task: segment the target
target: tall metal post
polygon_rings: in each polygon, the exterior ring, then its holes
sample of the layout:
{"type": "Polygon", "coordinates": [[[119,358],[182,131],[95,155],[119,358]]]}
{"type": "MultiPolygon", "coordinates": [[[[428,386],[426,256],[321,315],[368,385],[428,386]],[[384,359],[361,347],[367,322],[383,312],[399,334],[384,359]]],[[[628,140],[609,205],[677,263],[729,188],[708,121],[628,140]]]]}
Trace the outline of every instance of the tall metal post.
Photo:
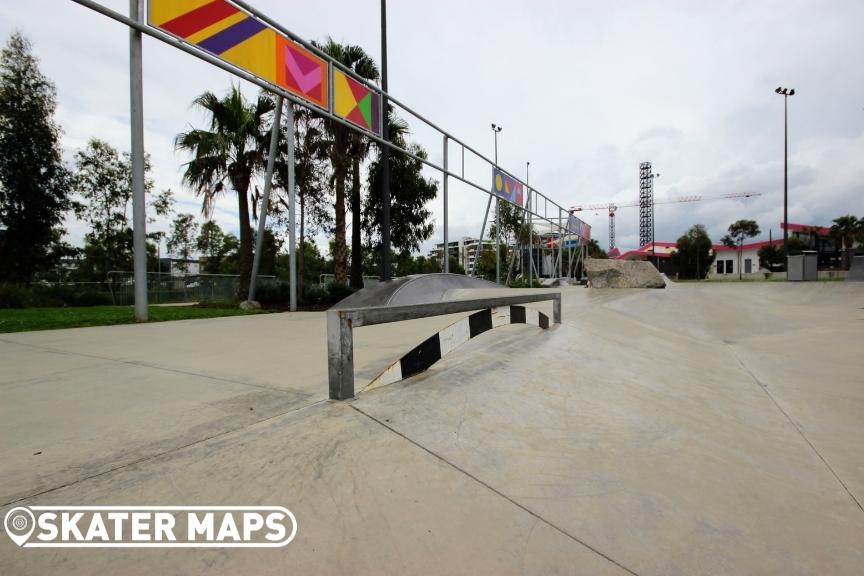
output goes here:
{"type": "Polygon", "coordinates": [[[443,269],[444,273],[449,273],[449,246],[448,223],[448,181],[449,177],[447,172],[448,170],[448,137],[445,133],[443,137],[443,166],[444,170],[443,179],[443,226],[444,230],[443,235],[444,248],[443,253],[443,260],[444,258],[443,269]]]}
{"type": "Polygon", "coordinates": [[[558,228],[559,234],[559,243],[558,276],[559,278],[563,277],[563,262],[564,240],[563,230],[562,223],[562,210],[559,206],[558,228]]]}
{"type": "MultiPolygon", "coordinates": [[[[130,27],[129,31],[130,45],[130,90],[132,194],[133,200],[133,257],[134,279],[134,313],[136,321],[145,323],[148,319],[147,268],[146,234],[145,163],[143,112],[143,72],[142,35],[140,31],[130,27]]],[[[137,0],[130,0],[130,17],[139,23],[143,21],[142,4],[137,0]]]]}
{"type": "MultiPolygon", "coordinates": [[[[382,280],[387,281],[391,279],[390,247],[391,243],[390,228],[390,211],[391,207],[390,194],[390,147],[385,145],[381,149],[382,156],[381,160],[382,180],[381,198],[382,206],[382,230],[381,234],[382,246],[382,280]]],[[[383,112],[382,117],[382,138],[389,143],[388,99],[386,95],[388,88],[387,32],[386,23],[386,0],[381,0],[381,36],[382,64],[381,71],[383,112]]]]}
{"type": "MultiPolygon", "coordinates": [[[[278,140],[281,128],[280,124],[283,104],[283,98],[280,94],[277,99],[271,130],[271,138],[264,185],[264,191],[260,203],[258,225],[252,271],[247,300],[253,301],[255,297],[257,278],[259,274],[267,216],[269,209],[269,198],[271,190],[275,159],[278,149],[278,140]]],[[[293,134],[289,134],[289,146],[293,146],[293,134]]],[[[289,170],[292,163],[289,158],[289,170]]]]}
{"type": "Polygon", "coordinates": [[[788,267],[788,95],[784,94],[784,237],[783,242],[784,250],[784,255],[787,259],[787,269],[788,267]]]}
{"type": "Polygon", "coordinates": [[[532,192],[530,188],[530,160],[526,164],[526,185],[528,186],[527,195],[529,230],[529,265],[528,269],[529,287],[533,287],[533,209],[532,192]]]}
{"type": "Polygon", "coordinates": [[[483,240],[492,200],[492,195],[490,194],[487,200],[487,204],[482,225],[477,248],[475,251],[475,256],[472,268],[471,277],[476,276],[476,270],[483,247],[483,240]]]}
{"type": "MultiPolygon", "coordinates": [[[[496,284],[500,284],[500,229],[501,225],[500,220],[500,207],[499,198],[496,194],[495,203],[495,223],[496,229],[495,239],[496,273],[496,284]]],[[[498,156],[497,135],[501,130],[501,126],[496,126],[493,122],[492,128],[494,136],[494,160],[496,168],[498,167],[498,156]]]]}
{"type": "Polygon", "coordinates": [[[289,226],[290,230],[289,243],[289,305],[292,312],[297,311],[297,258],[296,213],[296,190],[295,167],[295,149],[294,134],[295,130],[294,113],[290,101],[287,105],[286,117],[287,123],[287,159],[289,203],[289,226]]]}

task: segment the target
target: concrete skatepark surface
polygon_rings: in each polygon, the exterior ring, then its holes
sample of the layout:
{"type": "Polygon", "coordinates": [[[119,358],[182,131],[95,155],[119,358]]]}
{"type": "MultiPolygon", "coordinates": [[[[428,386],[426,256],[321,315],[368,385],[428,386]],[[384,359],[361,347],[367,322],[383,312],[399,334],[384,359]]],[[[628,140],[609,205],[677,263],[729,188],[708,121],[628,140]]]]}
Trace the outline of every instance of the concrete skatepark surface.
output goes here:
{"type": "Polygon", "coordinates": [[[436,273],[432,274],[414,275],[399,278],[360,290],[331,307],[337,309],[376,306],[392,306],[440,302],[446,298],[449,291],[460,289],[482,289],[499,288],[496,284],[483,279],[454,274],[436,273]]]}
{"type": "MultiPolygon", "coordinates": [[[[0,343],[0,514],[14,505],[283,505],[297,515],[298,537],[285,548],[266,550],[106,550],[20,549],[0,534],[0,574],[642,574],[861,574],[864,560],[864,285],[856,283],[765,283],[672,284],[665,290],[563,289],[563,324],[545,331],[529,326],[505,326],[471,340],[420,375],[341,403],[328,401],[323,313],[300,313],[2,335],[0,343]]],[[[357,388],[409,348],[461,315],[360,328],[355,333],[357,388]]],[[[447,298],[476,297],[501,290],[448,290],[447,298]]]]}

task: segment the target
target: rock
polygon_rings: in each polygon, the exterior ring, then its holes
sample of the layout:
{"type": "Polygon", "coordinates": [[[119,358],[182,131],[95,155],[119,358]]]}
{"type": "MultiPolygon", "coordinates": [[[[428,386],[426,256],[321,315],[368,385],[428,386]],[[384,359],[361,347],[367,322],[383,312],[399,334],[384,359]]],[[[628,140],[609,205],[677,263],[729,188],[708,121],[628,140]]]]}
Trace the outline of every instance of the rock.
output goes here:
{"type": "Polygon", "coordinates": [[[591,286],[595,288],[665,288],[665,283],[662,277],[655,267],[649,261],[639,261],[604,259],[585,259],[585,269],[591,286]]]}
{"type": "Polygon", "coordinates": [[[242,310],[256,310],[261,308],[260,302],[247,300],[240,303],[239,308],[242,310]]]}

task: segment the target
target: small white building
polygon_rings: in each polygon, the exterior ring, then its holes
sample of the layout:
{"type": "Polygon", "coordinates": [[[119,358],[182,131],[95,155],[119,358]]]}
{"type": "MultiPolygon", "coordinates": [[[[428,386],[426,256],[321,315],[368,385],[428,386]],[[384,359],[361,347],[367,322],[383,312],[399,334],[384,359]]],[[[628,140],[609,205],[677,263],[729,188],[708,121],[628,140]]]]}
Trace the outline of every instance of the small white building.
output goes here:
{"type": "Polygon", "coordinates": [[[736,279],[740,276],[746,278],[763,278],[766,270],[760,271],[758,251],[761,247],[772,245],[782,247],[783,239],[778,239],[771,241],[767,241],[745,244],[740,248],[740,261],[738,247],[730,247],[723,245],[713,245],[715,259],[708,277],[710,279],[736,279]]]}

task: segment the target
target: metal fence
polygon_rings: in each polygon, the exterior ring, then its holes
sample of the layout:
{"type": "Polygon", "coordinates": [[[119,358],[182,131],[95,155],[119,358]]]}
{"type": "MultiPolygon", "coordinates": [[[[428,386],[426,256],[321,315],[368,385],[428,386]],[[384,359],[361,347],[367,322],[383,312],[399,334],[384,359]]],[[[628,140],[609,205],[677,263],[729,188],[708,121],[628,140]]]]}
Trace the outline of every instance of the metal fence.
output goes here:
{"type": "MultiPolygon", "coordinates": [[[[188,303],[207,301],[237,301],[240,283],[238,275],[202,274],[190,274],[183,276],[173,276],[157,273],[148,273],[147,284],[148,302],[152,304],[188,303]]],[[[134,273],[130,271],[113,271],[108,273],[103,289],[108,290],[115,305],[134,305],[134,273]]],[[[258,275],[259,288],[278,281],[273,275],[258,275]]]]}

